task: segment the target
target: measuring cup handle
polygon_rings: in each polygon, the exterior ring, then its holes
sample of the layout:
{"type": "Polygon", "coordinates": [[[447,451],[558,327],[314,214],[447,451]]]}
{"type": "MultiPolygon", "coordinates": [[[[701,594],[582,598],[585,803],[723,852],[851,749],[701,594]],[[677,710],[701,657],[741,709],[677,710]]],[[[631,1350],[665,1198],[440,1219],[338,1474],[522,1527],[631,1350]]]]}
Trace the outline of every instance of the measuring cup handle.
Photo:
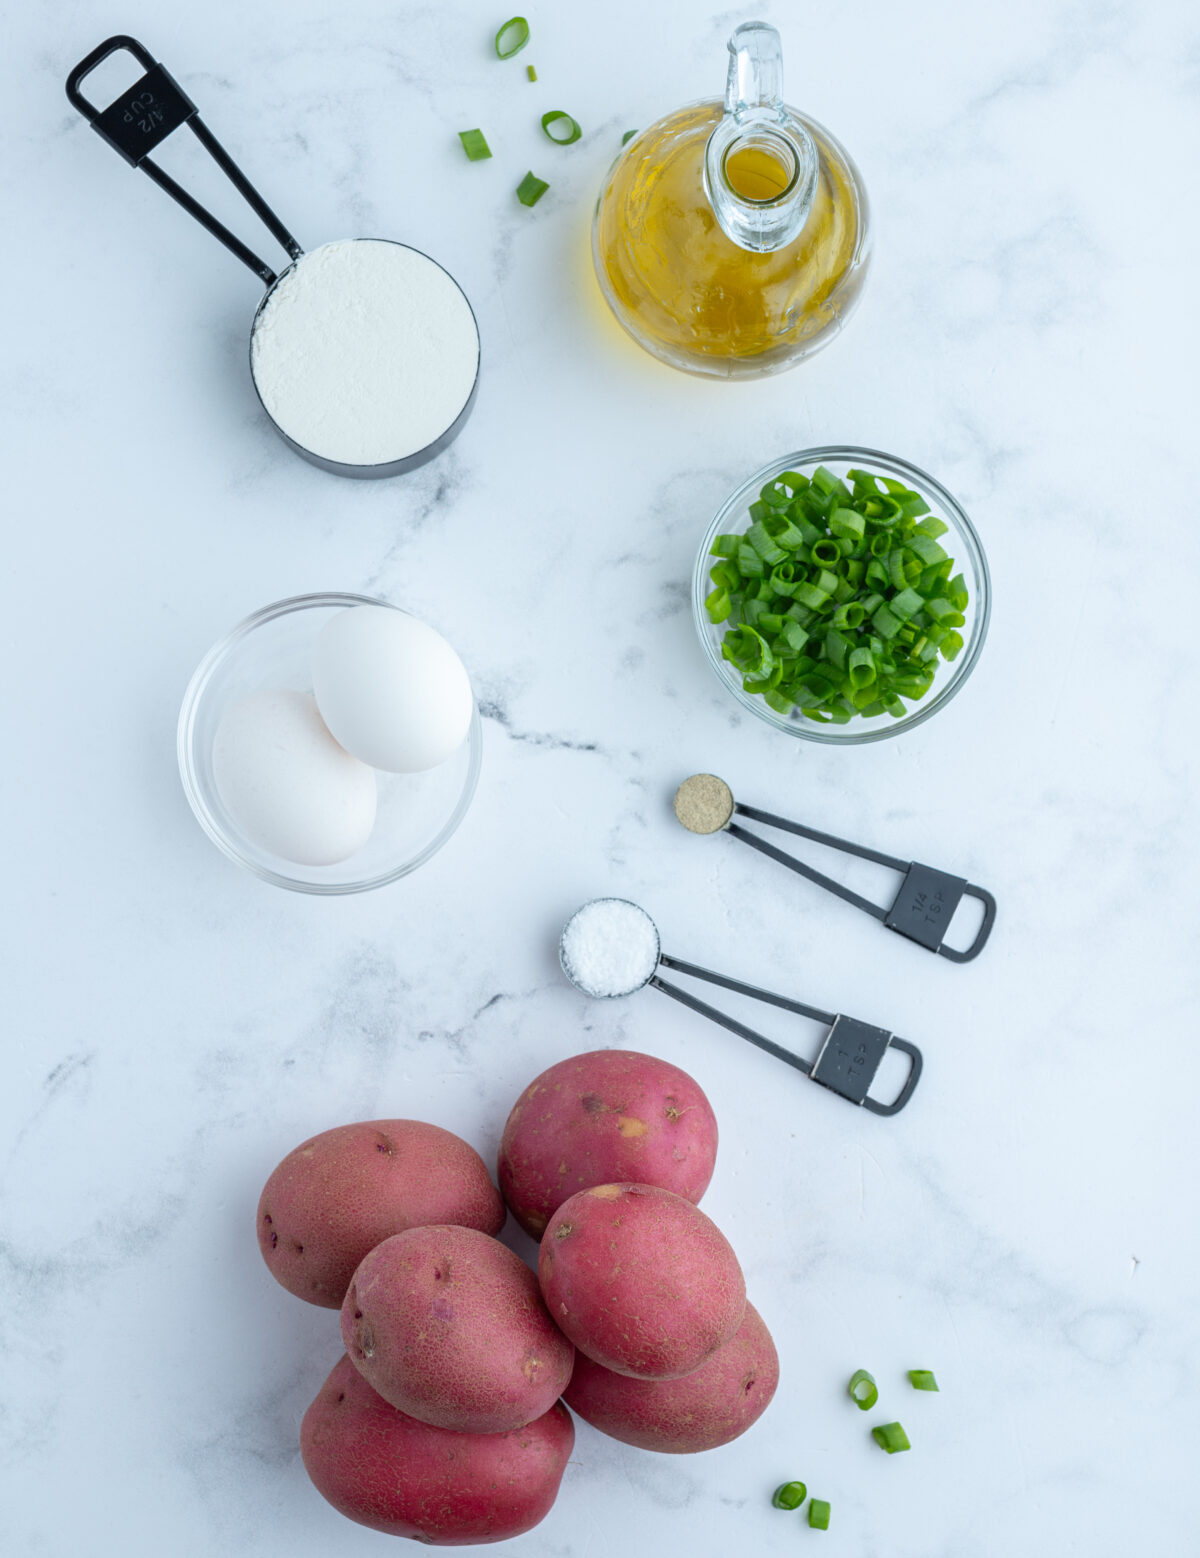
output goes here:
{"type": "Polygon", "coordinates": [[[66,86],[68,99],[78,112],[94,124],[101,112],[82,94],[81,85],[88,74],[113,53],[124,50],[132,54],[146,72],[154,68],[155,62],[146,49],[136,40],[126,35],[116,35],[106,40],[90,52],[68,75],[66,86]]]}
{"type": "Polygon", "coordinates": [[[175,129],[194,118],[199,110],[179,85],[137,40],[122,34],[106,39],[70,72],[66,85],[68,100],[131,166],[138,166],[175,129]],[[129,52],[143,69],[143,75],[103,111],[85,98],[81,89],[82,82],[103,61],[119,51],[129,52]]]}
{"type": "Polygon", "coordinates": [[[277,278],[272,269],[154,162],[149,154],[180,126],[186,124],[293,260],[304,251],[201,120],[197,107],[169,73],[135,38],[118,34],[101,43],[71,70],[66,81],[66,94],[72,105],[128,164],[141,170],[270,287],[277,278]],[[104,109],[99,109],[83,94],[82,83],[101,62],[120,50],[130,53],[143,69],[143,75],[104,109]]]}

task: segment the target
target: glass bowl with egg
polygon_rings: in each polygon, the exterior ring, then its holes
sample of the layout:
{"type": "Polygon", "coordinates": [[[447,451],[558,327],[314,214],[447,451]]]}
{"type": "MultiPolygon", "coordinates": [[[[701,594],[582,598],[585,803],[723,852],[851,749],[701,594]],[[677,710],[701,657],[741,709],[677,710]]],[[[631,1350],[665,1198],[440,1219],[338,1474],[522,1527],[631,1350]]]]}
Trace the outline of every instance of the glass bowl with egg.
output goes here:
{"type": "Polygon", "coordinates": [[[932,476],[897,456],[854,446],[822,446],[782,456],[748,478],[722,506],[708,528],[696,559],[692,584],[693,621],[708,662],[727,691],[748,711],[792,737],[847,746],[883,740],[922,724],[957,695],[975,666],[987,635],[991,607],[989,571],[980,538],[961,504],[932,476]]]}
{"type": "Polygon", "coordinates": [[[470,806],[481,766],[481,722],[465,669],[445,640],[420,619],[383,600],[357,594],[327,593],[289,598],[257,611],[215,644],[197,667],[183,700],[177,732],[178,761],[185,794],[202,828],[227,857],[273,885],[319,895],[361,892],[395,881],[427,862],[455,833],[470,806]]]}

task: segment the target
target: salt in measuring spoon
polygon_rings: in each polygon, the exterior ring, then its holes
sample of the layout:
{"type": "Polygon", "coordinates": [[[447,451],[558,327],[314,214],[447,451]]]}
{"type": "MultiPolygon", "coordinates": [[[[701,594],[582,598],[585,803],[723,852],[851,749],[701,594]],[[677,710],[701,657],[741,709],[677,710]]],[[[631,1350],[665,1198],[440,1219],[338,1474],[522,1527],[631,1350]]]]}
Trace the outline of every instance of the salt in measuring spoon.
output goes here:
{"type": "Polygon", "coordinates": [[[559,961],[568,980],[583,993],[600,999],[627,996],[649,985],[798,1070],[849,1101],[885,1117],[896,1114],[909,1102],[921,1074],[924,1059],[916,1046],[882,1028],[748,985],[664,954],[656,925],[644,909],[626,899],[600,898],[581,906],[566,924],[559,941],[559,961]],[[828,1030],[815,1059],[811,1063],[661,977],[658,969],[667,968],[822,1023],[828,1030]],[[868,1096],[878,1070],[889,1047],[909,1057],[909,1072],[898,1095],[888,1104],[868,1096]]]}
{"type": "Polygon", "coordinates": [[[677,790],[673,802],[676,819],[691,832],[703,835],[724,831],[874,917],[890,929],[952,961],[964,964],[978,955],[990,937],[997,906],[991,892],[964,879],[917,862],[908,862],[737,802],[729,786],[713,774],[695,774],[684,781],[677,790]],[[732,821],[735,814],[794,834],[903,873],[903,880],[891,908],[875,904],[732,821]],[[960,901],[968,895],[983,905],[983,919],[973,943],[963,951],[950,946],[943,939],[960,901]]]}
{"type": "Polygon", "coordinates": [[[131,166],[139,168],[255,274],[268,287],[251,324],[250,365],[255,391],[268,417],[286,443],[303,458],[326,471],[357,478],[382,478],[411,471],[443,451],[462,430],[476,398],[480,355],[478,326],[465,294],[445,269],[413,247],[372,237],[342,240],[305,252],[201,119],[195,104],[138,40],[119,34],[100,44],[68,74],[66,88],[69,101],[131,166]],[[185,123],[292,260],[279,275],[170,176],[149,155],[185,123]],[[83,80],[108,57],[121,51],[131,54],[145,73],[103,110],[83,95],[83,80]]]}

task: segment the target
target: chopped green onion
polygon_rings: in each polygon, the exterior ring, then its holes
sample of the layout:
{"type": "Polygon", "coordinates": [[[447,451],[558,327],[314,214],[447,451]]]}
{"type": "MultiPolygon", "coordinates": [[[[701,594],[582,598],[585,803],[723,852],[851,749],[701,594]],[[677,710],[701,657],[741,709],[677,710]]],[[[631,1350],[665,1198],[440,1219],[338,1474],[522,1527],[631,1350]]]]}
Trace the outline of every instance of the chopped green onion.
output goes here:
{"type": "Polygon", "coordinates": [[[831,516],[829,523],[831,533],[835,536],[849,538],[856,541],[861,540],[865,532],[866,518],[852,509],[838,507],[831,516]]]}
{"type": "Polygon", "coordinates": [[[538,80],[536,68],[531,64],[526,67],[527,78],[532,84],[538,80]]]}
{"type": "Polygon", "coordinates": [[[945,522],[931,515],[921,495],[898,481],[851,468],[843,480],[822,465],[809,477],[791,470],[764,484],[749,508],[745,532],[718,536],[712,542],[710,618],[727,624],[727,633],[753,628],[770,654],[769,665],[758,644],[736,639],[726,657],[739,670],[746,690],[761,692],[775,711],[842,726],[855,716],[900,718],[931,689],[940,661],[952,661],[963,649],[969,595],[965,581],[938,540],[949,531],[945,522]]]}
{"type": "Polygon", "coordinates": [[[890,1455],[902,1451],[908,1451],[911,1447],[907,1434],[898,1421],[872,1428],[872,1435],[876,1442],[890,1455]]]}
{"type": "Polygon", "coordinates": [[[771,565],[783,561],[787,555],[784,549],[777,544],[763,523],[755,521],[746,533],[746,539],[766,564],[771,565]]]}
{"type": "Polygon", "coordinates": [[[728,591],[721,586],[711,592],[706,599],[706,609],[710,619],[714,624],[718,624],[728,618],[732,609],[732,605],[728,591]]]}
{"type": "Polygon", "coordinates": [[[849,500],[851,495],[845,484],[824,466],[818,466],[812,478],[812,483],[823,494],[840,496],[849,500]]]}
{"type": "Polygon", "coordinates": [[[639,132],[636,130],[629,130],[624,133],[622,137],[622,147],[626,146],[639,132]]]}
{"type": "Polygon", "coordinates": [[[804,1502],[807,1496],[807,1490],[805,1484],[800,1481],[792,1481],[778,1486],[772,1498],[772,1505],[776,1508],[788,1510],[798,1509],[804,1502]]]}
{"type": "Polygon", "coordinates": [[[947,554],[937,541],[922,534],[916,534],[908,542],[910,550],[919,557],[926,566],[934,565],[946,560],[947,554]]]}
{"type": "Polygon", "coordinates": [[[543,131],[549,139],[560,145],[572,145],[582,137],[582,131],[580,125],[571,115],[561,110],[552,110],[543,115],[540,121],[543,131]]]}
{"type": "Polygon", "coordinates": [[[532,207],[539,201],[549,187],[548,183],[535,176],[532,172],[528,172],[517,187],[516,194],[519,201],[527,207],[532,207]]]}
{"type": "MultiPolygon", "coordinates": [[[[860,1410],[871,1410],[878,1402],[878,1389],[873,1377],[867,1370],[859,1369],[851,1377],[848,1387],[848,1393],[860,1410]]],[[[854,655],[868,654],[868,662],[859,661],[858,669],[868,669],[870,673],[865,681],[857,684],[863,687],[875,679],[874,665],[869,662],[870,651],[855,650],[854,655]]]]}
{"type": "Polygon", "coordinates": [[[507,59],[512,57],[528,44],[530,36],[530,29],[527,20],[520,16],[515,16],[504,23],[495,35],[495,52],[500,59],[507,59]]]}
{"type": "Polygon", "coordinates": [[[908,1376],[912,1387],[918,1391],[938,1392],[939,1388],[933,1373],[927,1370],[910,1370],[908,1376]]]}
{"type": "Polygon", "coordinates": [[[824,1530],[829,1529],[831,1507],[830,1502],[814,1498],[809,1502],[808,1520],[810,1528],[824,1530]]]}
{"type": "Polygon", "coordinates": [[[893,615],[900,618],[902,622],[907,622],[921,610],[924,604],[921,596],[912,587],[904,587],[889,601],[889,608],[893,615]]]}
{"type": "Polygon", "coordinates": [[[465,153],[469,160],[474,161],[489,159],[493,156],[482,130],[473,129],[458,133],[465,153]]]}

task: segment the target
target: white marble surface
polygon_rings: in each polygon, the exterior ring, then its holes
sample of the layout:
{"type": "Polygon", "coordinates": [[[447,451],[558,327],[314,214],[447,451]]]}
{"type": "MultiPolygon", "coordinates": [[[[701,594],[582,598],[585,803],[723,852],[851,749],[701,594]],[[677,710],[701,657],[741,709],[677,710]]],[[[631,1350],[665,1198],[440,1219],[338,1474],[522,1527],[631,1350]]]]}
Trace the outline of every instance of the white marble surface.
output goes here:
{"type": "Polygon", "coordinates": [[[490,1158],[516,1091],[548,1062],[600,1043],[644,1047],[691,1068],[718,1106],[723,1146],[706,1208],[730,1232],[785,1365],[776,1405],[744,1441],[696,1460],[644,1456],[583,1427],[555,1511],[511,1550],[536,1558],[821,1550],[881,1558],[1192,1552],[1198,1336],[1196,832],[1195,207],[1200,28],[1185,0],[789,5],[710,11],[676,0],[528,7],[536,44],[507,70],[488,57],[494,5],[305,1],[167,8],[140,0],[21,7],[5,24],[3,416],[6,526],[4,1043],[0,1201],[0,1548],[23,1555],[382,1555],[389,1539],[341,1521],[308,1486],[296,1449],[299,1416],[339,1351],[335,1314],[300,1305],[269,1280],[253,1245],[253,1204],[268,1169],[303,1135],[353,1117],[414,1114],[461,1131],[490,1158]],[[264,887],[219,856],[191,819],[174,770],[174,717],[191,668],[213,639],[260,604],[311,588],[378,591],[437,622],[469,661],[487,714],[484,780],[463,830],[427,869],[376,895],[322,902],[264,887]],[[685,587],[704,523],[733,484],[776,452],[839,439],[892,450],[939,474],[978,522],[995,574],[992,636],[972,683],[947,712],[899,740],[845,752],[792,742],[735,711],[701,660],[685,587]],[[462,279],[481,320],[486,370],[475,418],[452,453],[411,480],[355,485],[305,467],[264,425],[245,368],[255,281],[89,132],[61,94],[67,67],[117,29],[142,36],[307,244],[358,232],[413,240],[462,279]],[[877,212],[876,271],[842,341],[783,379],[733,387],[692,380],[642,358],[603,315],[586,257],[590,203],[622,131],[722,87],[727,32],[757,13],[783,28],[791,97],[836,131],[861,163],[877,212]],[[601,1008],[566,988],[553,961],[556,930],[578,902],[611,891],[646,904],[674,952],[889,1024],[924,1045],[928,1069],[912,1107],[893,1122],[865,1116],[655,994],[601,1008]],[[966,969],[927,956],[725,839],[693,840],[670,819],[674,783],[713,768],[744,798],[966,873],[996,889],[1002,914],[988,954],[966,969]],[[841,1391],[856,1366],[872,1367],[915,1450],[885,1459],[841,1391]],[[833,1530],[821,1537],[766,1506],[771,1487],[791,1475],[833,1502],[833,1530]],[[570,152],[544,144],[535,115],[563,105],[588,131],[570,152]],[[533,213],[510,195],[528,166],[553,182],[533,213]],[[454,132],[480,123],[497,155],[468,165],[454,132]],[[913,1396],[901,1372],[934,1367],[943,1393],[913,1396]]]}

